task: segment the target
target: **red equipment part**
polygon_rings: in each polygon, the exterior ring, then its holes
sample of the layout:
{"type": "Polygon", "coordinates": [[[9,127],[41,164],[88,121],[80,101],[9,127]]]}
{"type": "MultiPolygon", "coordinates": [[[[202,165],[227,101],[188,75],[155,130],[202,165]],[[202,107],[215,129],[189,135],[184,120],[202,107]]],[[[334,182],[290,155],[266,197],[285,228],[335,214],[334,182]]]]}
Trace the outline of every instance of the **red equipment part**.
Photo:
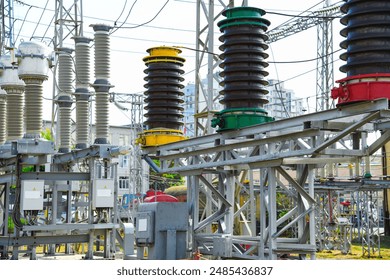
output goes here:
{"type": "Polygon", "coordinates": [[[170,195],[164,194],[159,194],[157,195],[149,196],[144,199],[145,204],[146,203],[155,202],[179,202],[179,200],[177,198],[170,195]]]}
{"type": "Polygon", "coordinates": [[[373,100],[381,98],[386,98],[390,99],[390,74],[386,73],[377,73],[373,74],[366,74],[351,76],[337,81],[335,81],[341,85],[332,89],[331,94],[332,99],[338,99],[338,103],[337,106],[341,105],[360,101],[364,101],[373,100]]]}

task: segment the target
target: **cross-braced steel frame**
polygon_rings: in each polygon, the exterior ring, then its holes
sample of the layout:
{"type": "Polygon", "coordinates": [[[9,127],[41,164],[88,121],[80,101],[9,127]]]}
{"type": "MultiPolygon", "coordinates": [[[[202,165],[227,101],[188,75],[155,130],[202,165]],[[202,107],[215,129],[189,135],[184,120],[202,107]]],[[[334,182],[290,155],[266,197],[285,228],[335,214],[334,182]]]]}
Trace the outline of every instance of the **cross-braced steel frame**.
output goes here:
{"type": "MultiPolygon", "coordinates": [[[[221,257],[256,259],[275,259],[287,256],[303,258],[308,256],[315,259],[316,245],[316,233],[315,210],[317,206],[315,192],[317,186],[322,188],[327,182],[318,183],[316,179],[316,169],[332,163],[357,163],[361,166],[367,164],[366,158],[379,150],[390,138],[390,133],[387,129],[389,114],[387,98],[373,101],[352,104],[330,110],[263,124],[232,131],[227,131],[152,148],[144,149],[145,156],[156,157],[160,159],[162,173],[180,173],[187,176],[188,192],[188,208],[191,217],[190,222],[189,249],[195,252],[221,257]],[[241,192],[244,172],[251,179],[251,171],[259,171],[259,184],[255,185],[250,181],[247,188],[249,204],[236,200],[238,188],[241,192]],[[280,189],[286,192],[292,199],[291,207],[282,214],[279,210],[277,194],[280,189]],[[370,144],[365,141],[356,141],[355,135],[377,130],[384,132],[370,144]],[[245,235],[236,235],[237,218],[250,229],[245,235]],[[256,227],[250,226],[251,222],[256,223],[256,227]],[[255,207],[259,203],[259,212],[255,207]],[[347,146],[348,142],[355,142],[347,146]]],[[[364,177],[369,166],[364,170],[356,170],[354,186],[364,188],[372,186],[370,179],[364,177]]],[[[375,181],[375,187],[387,186],[387,181],[375,181]]],[[[343,187],[345,182],[332,179],[332,183],[343,187]]]]}

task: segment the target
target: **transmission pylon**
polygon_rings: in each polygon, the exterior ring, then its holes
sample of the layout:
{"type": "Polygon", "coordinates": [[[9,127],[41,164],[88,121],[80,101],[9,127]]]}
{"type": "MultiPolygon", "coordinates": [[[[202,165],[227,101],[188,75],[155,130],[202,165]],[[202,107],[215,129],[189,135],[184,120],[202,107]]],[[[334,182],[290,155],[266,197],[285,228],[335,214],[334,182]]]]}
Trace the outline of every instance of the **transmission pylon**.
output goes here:
{"type": "Polygon", "coordinates": [[[330,16],[334,13],[334,9],[329,9],[329,0],[324,2],[324,8],[322,11],[322,18],[319,22],[317,26],[317,52],[316,95],[316,111],[320,111],[327,110],[331,108],[334,108],[334,104],[330,104],[329,95],[330,97],[330,92],[333,87],[334,76],[333,61],[333,17],[330,16]]]}
{"type": "MultiPolygon", "coordinates": [[[[82,0],[55,0],[55,25],[54,36],[52,41],[54,50],[56,51],[56,55],[58,56],[60,50],[65,46],[64,43],[74,44],[72,38],[76,37],[83,36],[83,17],[82,0]]],[[[57,79],[56,74],[56,67],[54,67],[53,92],[53,100],[55,100],[59,92],[57,79]]],[[[52,106],[52,112],[51,129],[53,134],[56,117],[57,103],[53,101],[52,106]]],[[[56,131],[60,131],[59,123],[57,120],[56,131]]],[[[59,143],[59,138],[57,134],[56,141],[56,147],[59,143]]]]}
{"type": "Polygon", "coordinates": [[[0,37],[1,35],[0,42],[1,46],[0,51],[2,55],[8,52],[9,49],[13,49],[14,47],[14,32],[13,25],[14,15],[14,11],[13,7],[14,1],[12,0],[1,0],[0,5],[0,10],[1,8],[0,15],[1,20],[0,29],[0,37]]]}

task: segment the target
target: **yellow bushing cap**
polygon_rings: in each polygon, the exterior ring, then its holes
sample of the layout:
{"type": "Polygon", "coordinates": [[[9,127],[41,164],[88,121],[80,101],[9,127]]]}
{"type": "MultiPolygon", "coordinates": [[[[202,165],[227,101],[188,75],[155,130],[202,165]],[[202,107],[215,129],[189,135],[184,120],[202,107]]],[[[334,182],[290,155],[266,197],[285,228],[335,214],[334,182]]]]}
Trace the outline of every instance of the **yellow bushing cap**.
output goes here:
{"type": "Polygon", "coordinates": [[[143,147],[157,146],[171,143],[185,140],[186,138],[180,130],[158,129],[154,129],[156,130],[147,130],[139,137],[142,138],[142,142],[140,141],[139,141],[143,147]]]}
{"type": "Polygon", "coordinates": [[[160,62],[170,62],[174,63],[183,64],[185,61],[185,59],[177,55],[181,54],[181,50],[177,48],[166,46],[159,46],[161,47],[156,47],[147,49],[147,51],[150,55],[143,58],[143,60],[146,64],[160,62]]]}

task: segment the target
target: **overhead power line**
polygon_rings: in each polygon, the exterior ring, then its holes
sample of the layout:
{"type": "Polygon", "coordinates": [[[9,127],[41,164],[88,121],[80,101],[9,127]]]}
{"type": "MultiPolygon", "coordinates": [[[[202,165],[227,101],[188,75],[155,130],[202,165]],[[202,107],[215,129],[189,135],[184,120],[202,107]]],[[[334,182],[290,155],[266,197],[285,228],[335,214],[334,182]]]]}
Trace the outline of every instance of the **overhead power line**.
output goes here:
{"type": "Polygon", "coordinates": [[[157,17],[164,9],[169,2],[171,0],[167,0],[160,10],[157,13],[153,18],[141,24],[140,24],[133,26],[121,26],[116,29],[122,28],[129,29],[137,28],[145,25],[151,22],[155,19],[157,18],[157,17]]]}
{"type": "Polygon", "coordinates": [[[112,34],[118,30],[119,28],[123,27],[123,26],[127,21],[134,7],[138,0],[135,0],[132,5],[125,19],[121,25],[119,26],[115,26],[117,25],[117,21],[118,21],[124,10],[126,6],[127,2],[127,0],[126,1],[126,2],[121,14],[118,18],[114,23],[114,28],[110,34],[112,34]]]}
{"type": "MultiPolygon", "coordinates": [[[[323,58],[327,56],[320,56],[315,58],[305,60],[287,61],[267,61],[268,63],[273,64],[288,64],[303,63],[315,61],[323,58]]],[[[339,49],[335,51],[334,51],[328,55],[332,55],[342,50],[343,49],[339,49]]]]}

